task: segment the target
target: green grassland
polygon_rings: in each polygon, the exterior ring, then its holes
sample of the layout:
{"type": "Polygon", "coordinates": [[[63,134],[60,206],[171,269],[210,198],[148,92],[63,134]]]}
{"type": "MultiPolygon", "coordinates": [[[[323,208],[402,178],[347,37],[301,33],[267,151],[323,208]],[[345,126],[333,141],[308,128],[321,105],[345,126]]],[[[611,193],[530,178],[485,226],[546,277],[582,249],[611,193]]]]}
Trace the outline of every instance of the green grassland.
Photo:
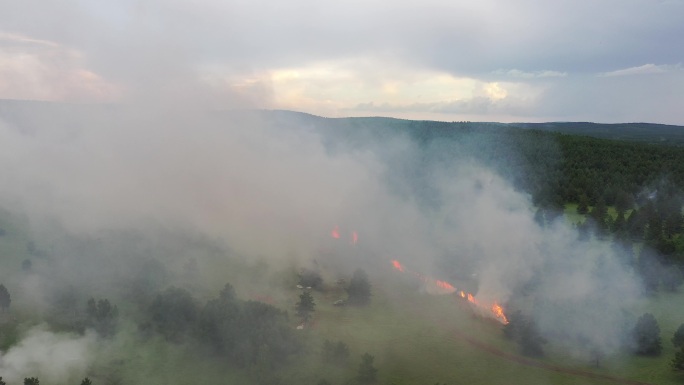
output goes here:
{"type": "MultiPolygon", "coordinates": [[[[572,224],[583,223],[587,216],[578,213],[577,212],[578,203],[567,203],[564,207],[564,211],[563,213],[566,219],[572,224]]],[[[617,216],[617,211],[614,206],[607,206],[607,212],[608,214],[614,221],[617,216]]],[[[632,211],[631,209],[625,211],[624,218],[628,218],[632,211]]],[[[589,207],[590,211],[593,207],[589,207]]]]}
{"type": "MultiPolygon", "coordinates": [[[[604,385],[620,383],[613,380],[587,377],[523,364],[481,348],[464,339],[463,335],[505,354],[518,356],[517,346],[503,337],[502,326],[499,322],[478,316],[467,302],[454,295],[432,295],[420,290],[419,284],[409,276],[393,270],[389,264],[385,276],[369,276],[374,290],[371,302],[367,307],[333,306],[333,302],[345,293],[330,282],[325,290],[313,292],[316,308],[310,327],[299,331],[305,343],[303,352],[291,358],[289,362],[265,376],[258,367],[245,369],[233,367],[209,355],[199,355],[192,346],[169,343],[160,338],[138,339],[135,332],[123,333],[106,346],[101,347],[88,375],[97,383],[136,383],[142,379],[151,384],[188,383],[247,384],[256,382],[262,384],[315,384],[324,379],[333,384],[353,384],[361,355],[367,352],[375,357],[379,384],[466,384],[499,385],[553,384],[566,385],[604,385]],[[349,346],[350,356],[348,362],[339,364],[323,362],[322,347],[325,340],[342,341],[349,346]]],[[[571,356],[557,346],[550,344],[545,347],[547,354],[539,362],[565,368],[660,385],[684,384],[684,374],[674,372],[668,365],[675,351],[669,340],[676,329],[684,320],[684,293],[669,293],[642,300],[634,313],[651,312],[659,320],[663,342],[663,354],[657,358],[639,357],[624,353],[605,356],[599,368],[595,368],[589,357],[571,356]]],[[[30,241],[25,225],[2,214],[0,224],[6,232],[0,240],[0,283],[15,280],[10,277],[20,270],[21,262],[29,256],[25,245],[30,241]]],[[[276,306],[290,312],[293,329],[297,323],[293,315],[295,303],[300,292],[287,277],[291,271],[273,275],[278,278],[273,286],[259,294],[268,295],[276,306]]],[[[0,348],[6,349],[16,342],[25,326],[36,324],[35,315],[28,311],[15,311],[13,302],[12,315],[18,319],[0,323],[0,348]]],[[[216,260],[233,267],[231,277],[249,280],[262,274],[263,269],[249,264],[216,260]]],[[[123,331],[135,330],[135,325],[125,324],[123,331]]],[[[221,277],[209,277],[218,284],[221,277]]],[[[121,303],[120,308],[126,312],[126,305],[121,303]]],[[[46,383],[51,383],[48,378],[40,379],[46,383]]]]}
{"type": "MultiPolygon", "coordinates": [[[[319,293],[316,297],[318,306],[313,329],[306,331],[309,340],[309,353],[296,365],[297,371],[308,364],[307,376],[299,377],[293,373],[283,372],[304,383],[314,383],[315,378],[325,378],[334,383],[343,383],[352,376],[360,355],[366,351],[376,356],[380,384],[432,384],[437,383],[462,384],[608,384],[617,382],[610,380],[588,378],[520,364],[478,348],[458,337],[461,332],[504,352],[517,355],[516,347],[502,336],[502,325],[493,320],[476,316],[467,303],[452,295],[435,296],[419,292],[410,287],[389,283],[385,287],[376,288],[372,305],[366,308],[340,308],[329,305],[330,299],[319,293]],[[319,350],[324,339],[341,340],[349,344],[353,356],[346,371],[321,362],[319,350]]],[[[675,293],[643,301],[639,310],[652,312],[660,321],[664,348],[663,356],[656,358],[638,357],[626,354],[618,354],[606,357],[597,370],[588,357],[570,357],[551,346],[547,347],[548,354],[540,362],[562,367],[656,384],[681,384],[684,377],[669,368],[669,362],[675,351],[669,340],[676,327],[684,321],[684,296],[675,293]]]]}

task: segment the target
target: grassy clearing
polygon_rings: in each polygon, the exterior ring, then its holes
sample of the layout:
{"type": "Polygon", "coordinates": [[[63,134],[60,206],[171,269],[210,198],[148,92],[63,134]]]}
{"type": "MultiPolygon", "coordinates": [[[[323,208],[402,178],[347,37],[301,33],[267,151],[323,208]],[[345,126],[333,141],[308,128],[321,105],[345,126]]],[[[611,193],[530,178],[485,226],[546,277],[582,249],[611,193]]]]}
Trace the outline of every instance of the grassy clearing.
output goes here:
{"type": "MultiPolygon", "coordinates": [[[[517,353],[516,346],[503,338],[500,323],[474,315],[468,304],[451,295],[435,296],[420,292],[414,282],[397,272],[383,279],[370,277],[374,290],[371,304],[366,308],[336,307],[331,304],[343,295],[342,291],[314,292],[316,307],[313,328],[301,331],[306,341],[305,351],[276,373],[282,384],[315,384],[324,378],[334,385],[352,383],[362,354],[366,352],[374,355],[380,384],[449,384],[516,385],[520,384],[601,385],[616,384],[610,380],[591,379],[523,365],[475,347],[457,335],[458,330],[505,353],[517,353]],[[325,339],[345,342],[351,350],[347,365],[326,364],[320,356],[325,339]]],[[[249,384],[259,377],[259,369],[243,370],[232,367],[215,358],[198,356],[180,346],[154,339],[143,343],[133,338],[122,338],[109,352],[104,350],[92,367],[92,377],[98,383],[136,383],[143,379],[148,383],[204,383],[249,384]]],[[[598,370],[584,357],[570,357],[552,346],[547,347],[548,355],[541,362],[661,385],[684,384],[684,375],[675,373],[668,367],[675,350],[669,340],[676,329],[684,320],[684,294],[659,294],[642,302],[634,312],[636,316],[647,311],[653,313],[660,323],[664,350],[662,356],[655,358],[635,357],[626,353],[605,357],[598,370]]],[[[21,261],[27,257],[25,231],[8,223],[3,223],[7,234],[0,239],[1,267],[0,278],[6,278],[20,270],[21,261]]],[[[300,292],[281,276],[279,282],[259,293],[242,293],[242,298],[251,298],[252,294],[268,294],[273,300],[275,305],[293,314],[293,306],[300,292]]],[[[263,273],[259,266],[223,261],[224,266],[212,277],[212,287],[235,279],[248,280],[263,273]]],[[[18,330],[16,326],[4,329],[3,349],[16,342],[18,330]]],[[[260,383],[274,383],[274,378],[262,378],[260,383]]]]}
{"type": "Polygon", "coordinates": [[[661,331],[663,353],[659,358],[636,357],[626,357],[624,368],[630,377],[659,384],[684,384],[684,373],[675,373],[670,369],[669,364],[675,353],[675,348],[670,341],[675,331],[684,321],[684,293],[659,293],[654,296],[641,301],[638,309],[639,315],[645,312],[651,312],[658,321],[661,331]]]}
{"type": "MultiPolygon", "coordinates": [[[[337,293],[314,293],[317,306],[312,328],[301,331],[306,341],[306,351],[280,370],[274,378],[262,379],[264,384],[279,378],[282,384],[315,384],[323,378],[334,384],[352,384],[362,354],[367,352],[375,356],[379,384],[488,384],[515,385],[520,384],[601,385],[616,384],[611,380],[592,379],[519,364],[477,348],[457,336],[457,329],[504,352],[515,353],[516,347],[502,337],[500,323],[474,316],[468,305],[451,295],[435,296],[419,292],[412,286],[399,281],[376,285],[372,304],[364,308],[331,306],[337,293]],[[347,365],[326,364],[320,356],[324,339],[344,342],[349,345],[351,355],[347,365]]],[[[111,368],[120,375],[124,382],[144,378],[151,383],[185,382],[190,383],[252,383],[259,370],[246,372],[222,364],[218,360],[194,356],[181,347],[156,339],[141,345],[132,339],[121,346],[122,358],[101,363],[95,377],[106,381],[111,368]]],[[[630,355],[617,355],[604,358],[599,369],[593,368],[591,363],[583,358],[570,358],[550,348],[548,356],[541,362],[661,385],[682,384],[682,376],[673,372],[668,365],[673,351],[669,339],[684,315],[684,295],[669,294],[643,301],[638,311],[651,311],[660,320],[665,350],[663,356],[656,358],[635,357],[630,355]]],[[[287,290],[293,301],[300,291],[287,290]]]]}
{"type": "Polygon", "coordinates": [[[571,224],[583,223],[585,219],[585,215],[579,214],[577,212],[578,203],[567,203],[564,207],[564,214],[568,222],[571,224]]]}
{"type": "MultiPolygon", "coordinates": [[[[578,214],[577,211],[578,203],[567,203],[564,207],[564,214],[568,221],[573,224],[579,223],[583,223],[586,218],[586,215],[578,214]]],[[[614,221],[617,217],[617,209],[613,206],[607,206],[607,212],[608,214],[614,221]]],[[[631,209],[625,211],[625,219],[627,219],[633,210],[631,209]]],[[[589,206],[589,211],[594,208],[591,206],[589,206]]]]}
{"type": "MultiPolygon", "coordinates": [[[[391,284],[376,289],[373,304],[367,308],[333,307],[323,293],[316,293],[317,309],[314,328],[306,331],[309,341],[307,354],[289,370],[283,371],[283,378],[289,383],[313,383],[324,378],[334,384],[343,384],[352,379],[358,366],[361,354],[368,352],[376,357],[380,384],[432,384],[436,383],[459,384],[499,384],[514,385],[551,383],[556,384],[609,384],[614,382],[597,379],[590,379],[519,364],[477,348],[457,336],[456,329],[466,332],[470,336],[505,352],[514,353],[516,347],[502,337],[501,325],[494,321],[474,316],[467,303],[461,302],[453,296],[433,296],[391,284]],[[351,357],[349,364],[344,367],[323,363],[319,353],[325,339],[345,341],[350,347],[351,357]]],[[[591,363],[578,361],[569,363],[576,369],[592,371],[591,363]]],[[[569,360],[545,359],[549,363],[567,365],[569,360]]],[[[619,372],[609,374],[619,376],[619,372]]]]}

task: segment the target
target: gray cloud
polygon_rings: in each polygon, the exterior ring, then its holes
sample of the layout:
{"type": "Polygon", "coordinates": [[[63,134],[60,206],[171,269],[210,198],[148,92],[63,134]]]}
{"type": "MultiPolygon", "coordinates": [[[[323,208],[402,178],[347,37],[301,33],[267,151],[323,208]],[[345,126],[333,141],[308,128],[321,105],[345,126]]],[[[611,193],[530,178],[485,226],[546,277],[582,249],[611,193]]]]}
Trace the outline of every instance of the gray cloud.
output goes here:
{"type": "Polygon", "coordinates": [[[567,72],[563,72],[547,70],[531,72],[525,72],[520,70],[514,69],[509,70],[498,70],[493,72],[493,74],[498,75],[503,75],[508,77],[528,79],[539,78],[567,77],[568,73],[567,72]]]}
{"type": "Polygon", "coordinates": [[[646,75],[649,74],[664,74],[668,72],[675,71],[682,71],[681,64],[673,65],[666,65],[644,64],[644,65],[622,69],[601,73],[598,76],[606,77],[619,76],[646,75]]]}
{"type": "MultiPolygon", "coordinates": [[[[433,71],[488,81],[504,77],[531,82],[544,81],[558,92],[564,92],[567,79],[593,87],[587,75],[622,74],[614,68],[640,68],[638,72],[675,67],[682,61],[684,27],[679,17],[684,11],[684,2],[642,0],[595,2],[589,0],[553,2],[530,0],[513,3],[490,0],[477,3],[433,1],[415,3],[389,4],[381,1],[332,3],[326,4],[305,0],[283,3],[263,2],[223,2],[208,0],[193,2],[177,0],[145,2],[126,1],[109,4],[68,1],[47,5],[34,0],[7,5],[0,16],[1,33],[25,36],[27,40],[51,42],[81,57],[78,65],[135,99],[176,98],[206,106],[248,105],[266,107],[273,106],[269,70],[305,67],[316,63],[361,58],[382,67],[384,63],[399,63],[410,71],[433,71]],[[205,68],[220,68],[220,76],[206,76],[205,68]],[[642,67],[645,63],[660,63],[654,67],[642,67]],[[252,79],[246,89],[244,79],[252,79]]],[[[626,111],[634,111],[629,104],[616,104],[621,107],[596,112],[597,120],[622,121],[634,119],[626,111]]],[[[671,99],[659,83],[654,81],[642,94],[651,108],[671,99]]],[[[645,115],[639,120],[672,121],[682,122],[682,114],[668,107],[663,114],[645,115]]],[[[584,105],[584,97],[568,92],[564,98],[569,111],[584,105]]],[[[42,68],[58,67],[54,57],[38,54],[42,68]]],[[[604,84],[606,93],[620,94],[624,84],[604,84]]],[[[545,118],[544,106],[538,106],[530,111],[531,118],[545,118]]],[[[59,74],[52,73],[39,78],[41,83],[56,82],[59,74]]],[[[676,80],[679,75],[664,70],[663,76],[676,80]]],[[[23,84],[13,86],[17,97],[25,97],[19,91],[23,84]]],[[[0,74],[7,81],[15,74],[0,74]]],[[[3,48],[13,43],[0,41],[3,48]]],[[[496,111],[487,115],[496,119],[496,111]]]]}
{"type": "Polygon", "coordinates": [[[536,109],[537,113],[543,116],[548,116],[550,120],[577,121],[615,122],[618,115],[620,121],[631,122],[653,122],[673,124],[681,124],[681,115],[675,107],[684,96],[684,71],[674,70],[666,73],[645,73],[629,76],[570,76],[546,88],[540,97],[536,109]]]}

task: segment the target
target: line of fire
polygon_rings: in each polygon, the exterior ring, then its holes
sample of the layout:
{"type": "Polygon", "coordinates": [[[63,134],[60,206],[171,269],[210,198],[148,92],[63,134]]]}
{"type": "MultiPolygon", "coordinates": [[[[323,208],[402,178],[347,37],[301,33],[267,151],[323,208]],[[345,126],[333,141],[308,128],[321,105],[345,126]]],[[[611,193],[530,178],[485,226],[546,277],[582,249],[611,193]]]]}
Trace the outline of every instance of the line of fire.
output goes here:
{"type": "Polygon", "coordinates": [[[473,306],[485,312],[495,319],[504,324],[508,324],[508,320],[501,305],[495,301],[490,305],[483,304],[475,298],[473,294],[465,291],[458,289],[448,282],[441,280],[435,279],[414,271],[410,271],[397,260],[392,260],[391,263],[396,270],[405,273],[411,273],[419,279],[427,284],[431,284],[441,289],[445,293],[457,293],[458,296],[466,300],[473,306]]]}
{"type": "MultiPolygon", "coordinates": [[[[403,273],[410,273],[426,284],[435,286],[444,294],[449,294],[456,293],[461,298],[468,301],[474,307],[483,313],[488,315],[500,322],[504,324],[508,324],[508,320],[506,316],[503,308],[499,303],[495,301],[490,305],[482,303],[476,299],[472,293],[458,289],[448,282],[426,276],[418,272],[409,270],[397,260],[391,260],[394,269],[403,273]]],[[[341,234],[339,226],[335,226],[330,233],[331,237],[335,239],[341,239],[341,234]]],[[[352,245],[356,245],[358,241],[358,235],[356,231],[351,231],[349,235],[349,241],[352,245]]]]}
{"type": "MultiPolygon", "coordinates": [[[[331,232],[331,234],[332,238],[336,239],[340,239],[341,237],[339,226],[335,226],[331,232]]],[[[356,231],[351,231],[350,236],[350,242],[352,245],[356,245],[358,241],[358,235],[356,231]]]]}

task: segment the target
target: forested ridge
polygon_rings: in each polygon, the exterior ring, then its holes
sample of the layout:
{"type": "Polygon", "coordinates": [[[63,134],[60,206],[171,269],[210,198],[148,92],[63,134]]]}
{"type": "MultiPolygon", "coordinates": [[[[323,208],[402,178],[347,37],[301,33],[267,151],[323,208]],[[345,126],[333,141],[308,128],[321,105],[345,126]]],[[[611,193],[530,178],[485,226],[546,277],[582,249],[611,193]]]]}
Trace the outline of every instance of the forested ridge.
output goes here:
{"type": "MultiPolygon", "coordinates": [[[[392,163],[388,172],[390,183],[394,179],[411,181],[415,194],[428,206],[439,207],[439,197],[428,187],[423,170],[443,164],[452,165],[465,159],[472,159],[494,169],[521,191],[528,193],[538,210],[537,219],[546,224],[563,213],[568,205],[576,204],[581,220],[575,222],[583,237],[591,233],[604,238],[609,235],[632,255],[636,251],[645,258],[634,257],[628,263],[656,264],[658,268],[639,267],[654,282],[665,276],[663,288],[681,284],[681,268],[684,263],[684,233],[682,211],[682,194],[684,190],[684,146],[656,144],[668,132],[674,136],[680,135],[681,127],[659,125],[650,137],[647,133],[648,124],[639,124],[640,141],[609,139],[524,128],[513,124],[466,122],[413,121],[383,118],[357,118],[327,119],[287,112],[278,112],[268,115],[278,123],[291,122],[313,124],[333,149],[338,146],[361,148],[376,143],[391,143],[392,138],[404,134],[419,148],[408,163],[399,159],[392,163]],[[667,269],[666,275],[660,268],[675,262],[679,269],[667,269]]],[[[577,123],[585,134],[590,134],[589,128],[605,129],[606,125],[577,123]]],[[[619,138],[619,131],[613,127],[610,132],[619,138]]],[[[657,288],[658,284],[653,282],[646,287],[657,288]]],[[[567,130],[574,123],[563,123],[567,130]]]]}
{"type": "Polygon", "coordinates": [[[416,141],[424,152],[421,159],[425,162],[447,162],[456,160],[464,154],[495,168],[503,175],[510,177],[516,187],[531,194],[536,203],[562,205],[566,203],[577,203],[584,194],[592,205],[602,198],[607,205],[614,205],[621,192],[627,193],[635,199],[641,194],[656,188],[656,184],[666,181],[681,191],[684,187],[684,147],[673,145],[681,143],[674,139],[684,136],[684,128],[679,126],[654,125],[642,123],[614,125],[587,123],[504,124],[500,123],[414,121],[386,118],[350,118],[330,119],[283,111],[276,111],[265,114],[271,119],[284,125],[312,124],[333,147],[344,143],[351,146],[363,147],[371,143],[382,142],[398,134],[404,134],[416,141]],[[632,126],[638,127],[639,139],[624,140],[623,130],[629,131],[632,126]],[[661,139],[668,136],[673,139],[667,142],[661,139]]]}

